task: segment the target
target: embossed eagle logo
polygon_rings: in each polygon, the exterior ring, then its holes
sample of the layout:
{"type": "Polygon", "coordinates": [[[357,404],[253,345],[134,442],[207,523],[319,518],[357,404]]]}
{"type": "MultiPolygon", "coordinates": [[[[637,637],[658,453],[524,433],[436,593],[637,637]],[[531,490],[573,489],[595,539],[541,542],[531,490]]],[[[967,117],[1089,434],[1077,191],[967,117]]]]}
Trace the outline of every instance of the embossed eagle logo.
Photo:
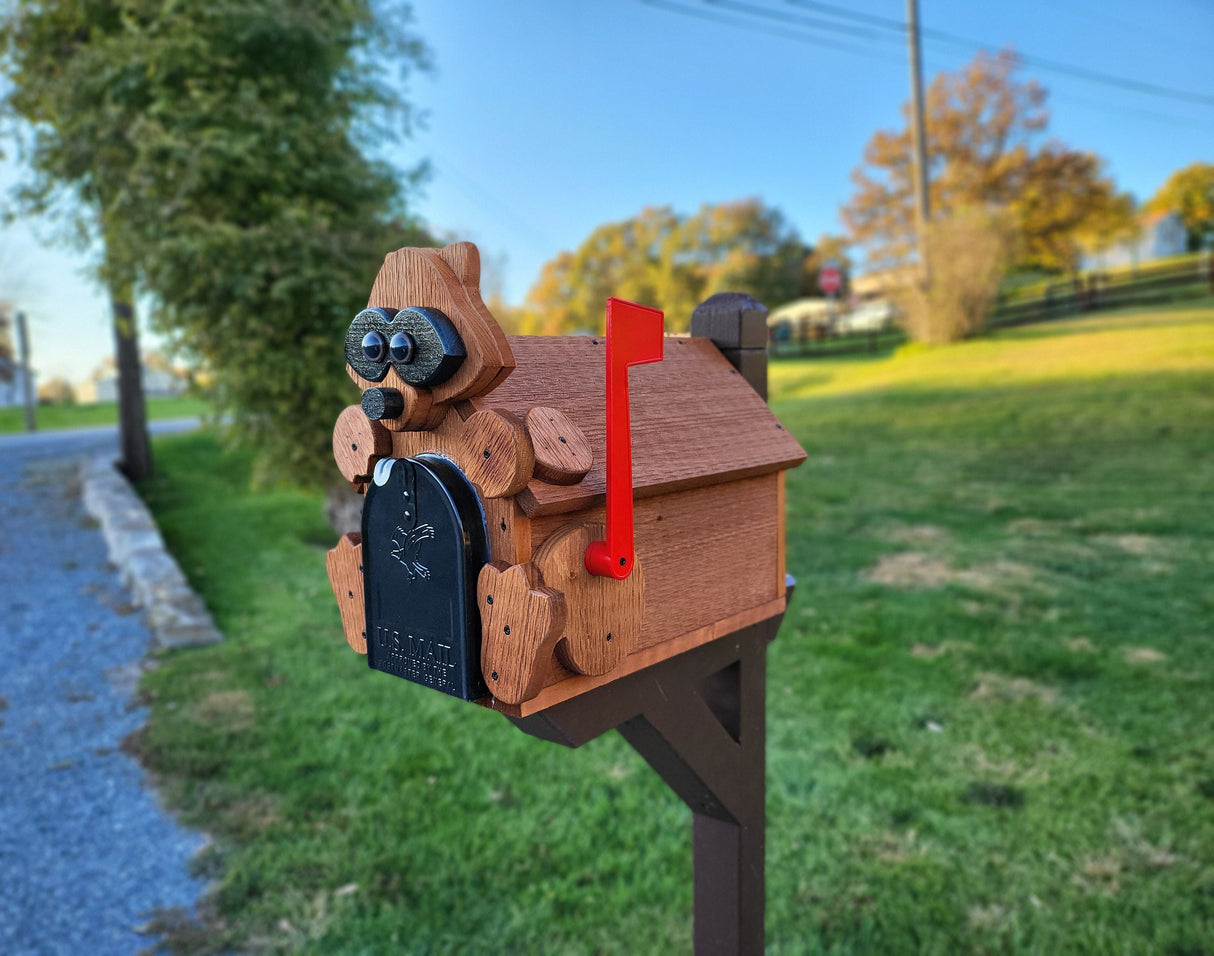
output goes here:
{"type": "Polygon", "coordinates": [[[429,579],[431,571],[418,560],[421,547],[424,541],[435,538],[435,529],[430,524],[420,524],[408,531],[398,526],[392,541],[391,555],[405,567],[410,580],[429,579]]]}

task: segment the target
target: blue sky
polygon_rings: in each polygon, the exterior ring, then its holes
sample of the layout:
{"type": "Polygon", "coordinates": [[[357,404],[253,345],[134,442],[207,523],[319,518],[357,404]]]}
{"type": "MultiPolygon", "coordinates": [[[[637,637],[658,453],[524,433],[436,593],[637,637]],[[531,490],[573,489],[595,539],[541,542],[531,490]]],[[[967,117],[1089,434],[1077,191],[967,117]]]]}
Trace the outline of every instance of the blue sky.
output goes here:
{"type": "MultiPolygon", "coordinates": [[[[426,115],[424,127],[398,149],[404,166],[428,157],[434,174],[411,206],[437,230],[479,243],[491,275],[509,302],[521,300],[543,263],[562,249],[574,248],[601,222],[627,217],[648,204],[669,204],[681,210],[753,194],[780,208],[807,240],[840,228],[837,210],[850,194],[849,176],[874,129],[895,126],[909,85],[904,42],[892,33],[781,0],[659,0],[684,14],[635,0],[514,0],[508,2],[414,0],[414,26],[433,48],[435,71],[413,79],[405,93],[426,115]],[[788,18],[830,20],[844,27],[844,34],[786,22],[788,18]]],[[[992,49],[1008,45],[1035,59],[1205,96],[1201,104],[1063,76],[1034,65],[1025,69],[1051,90],[1051,134],[1069,145],[1101,154],[1120,187],[1146,199],[1176,167],[1214,159],[1214,5],[1200,0],[1160,0],[1147,6],[1119,0],[1035,0],[1003,4],[920,0],[923,28],[986,42],[992,49]]],[[[111,348],[105,300],[80,272],[84,258],[38,245],[28,223],[0,232],[0,296],[21,300],[31,317],[35,367],[43,374],[82,379],[111,348]]],[[[961,43],[924,43],[926,79],[966,63],[975,52],[961,43]]],[[[836,5],[859,14],[900,20],[906,7],[900,0],[835,0],[836,5]]],[[[0,164],[0,189],[10,187],[19,173],[12,164],[0,164]]]]}

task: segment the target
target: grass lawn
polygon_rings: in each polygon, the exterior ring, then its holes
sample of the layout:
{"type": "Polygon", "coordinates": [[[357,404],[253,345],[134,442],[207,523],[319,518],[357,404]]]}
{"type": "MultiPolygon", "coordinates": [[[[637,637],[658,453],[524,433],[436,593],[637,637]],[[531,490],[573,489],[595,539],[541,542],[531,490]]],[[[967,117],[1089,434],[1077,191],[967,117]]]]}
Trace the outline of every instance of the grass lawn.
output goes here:
{"type": "MultiPolygon", "coordinates": [[[[67,429],[117,424],[117,404],[113,402],[99,402],[88,404],[66,405],[39,405],[36,410],[36,424],[39,430],[67,429]]],[[[146,399],[146,409],[149,420],[191,417],[205,415],[211,408],[204,400],[183,396],[146,399]]],[[[0,411],[0,434],[25,431],[24,409],[20,407],[2,407],[0,411]]]]}
{"type": "MultiPolygon", "coordinates": [[[[811,454],[789,478],[789,569],[800,583],[769,665],[768,943],[771,953],[1158,953],[1193,956],[1214,951],[1214,299],[1187,307],[1123,313],[1017,329],[945,350],[904,349],[888,357],[773,363],[773,406],[811,454]]],[[[154,713],[137,746],[182,814],[217,837],[198,867],[218,880],[208,940],[217,949],[330,953],[689,952],[691,903],[689,813],[616,734],[573,752],[523,736],[497,715],[375,672],[345,646],[322,562],[331,539],[316,498],[294,492],[250,493],[248,462],[199,434],[158,440],[159,476],[144,489],[170,542],[229,638],[217,648],[165,654],[143,683],[154,713]]]]}

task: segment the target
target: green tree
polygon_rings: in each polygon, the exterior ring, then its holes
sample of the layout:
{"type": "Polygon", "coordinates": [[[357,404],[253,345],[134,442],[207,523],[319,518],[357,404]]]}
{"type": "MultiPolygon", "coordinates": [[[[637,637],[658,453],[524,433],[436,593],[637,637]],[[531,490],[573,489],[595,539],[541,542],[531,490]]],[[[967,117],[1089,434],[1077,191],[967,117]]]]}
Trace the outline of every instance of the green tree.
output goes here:
{"type": "Polygon", "coordinates": [[[75,201],[71,235],[81,244],[97,243],[101,250],[97,273],[109,295],[119,373],[120,435],[123,467],[132,478],[147,477],[152,468],[139,368],[137,322],[134,308],[136,260],[122,216],[129,170],[135,150],[131,130],[115,122],[115,106],[124,98],[133,69],[112,57],[99,56],[95,36],[122,33],[126,11],[116,3],[22,2],[12,6],[0,30],[0,63],[11,85],[0,103],[5,118],[25,121],[24,151],[34,177],[17,194],[19,208],[36,214],[48,212],[67,192],[75,201]]]}
{"type": "Polygon", "coordinates": [[[686,330],[694,306],[719,290],[745,291],[772,307],[807,293],[813,278],[805,266],[811,250],[786,223],[779,212],[754,199],[704,206],[694,215],[681,215],[668,207],[646,208],[632,218],[598,227],[574,252],[563,252],[547,263],[529,293],[519,324],[522,332],[552,334],[603,328],[605,299],[615,296],[663,309],[668,331],[686,330]]]}
{"type": "MultiPolygon", "coordinates": [[[[957,74],[939,74],[926,96],[927,155],[932,213],[944,216],[978,207],[1009,212],[1016,236],[1015,265],[1067,271],[1076,268],[1081,245],[1112,237],[1130,225],[1132,205],[1104,173],[1102,161],[1091,153],[1072,150],[1055,140],[1042,141],[1048,126],[1047,93],[1037,82],[1016,79],[1019,60],[1010,50],[993,55],[983,52],[957,74]]],[[[898,131],[878,131],[864,148],[864,164],[852,174],[857,189],[841,213],[854,241],[867,247],[871,264],[885,268],[909,260],[914,248],[913,192],[910,126],[898,131]]]]}
{"type": "Polygon", "coordinates": [[[1195,162],[1173,173],[1147,203],[1146,208],[1153,212],[1175,212],[1179,214],[1187,231],[1190,250],[1200,249],[1206,237],[1214,232],[1214,163],[1195,162]]]}
{"type": "Polygon", "coordinates": [[[27,195],[43,203],[59,183],[71,184],[91,211],[109,263],[120,255],[125,289],[138,278],[153,300],[153,321],[180,354],[207,369],[218,409],[231,417],[235,435],[258,449],[263,475],[273,472],[314,484],[332,478],[329,437],[336,412],[352,398],[340,349],[345,326],[364,302],[382,255],[400,245],[425,243],[426,234],[406,216],[402,195],[418,168],[403,176],[366,154],[372,141],[386,155],[394,130],[408,134],[410,113],[386,81],[427,65],[425,46],[407,29],[408,5],[392,8],[390,32],[369,0],[190,0],[179,5],[137,0],[19,3],[4,34],[13,89],[9,108],[33,124],[29,153],[38,179],[27,195]]]}

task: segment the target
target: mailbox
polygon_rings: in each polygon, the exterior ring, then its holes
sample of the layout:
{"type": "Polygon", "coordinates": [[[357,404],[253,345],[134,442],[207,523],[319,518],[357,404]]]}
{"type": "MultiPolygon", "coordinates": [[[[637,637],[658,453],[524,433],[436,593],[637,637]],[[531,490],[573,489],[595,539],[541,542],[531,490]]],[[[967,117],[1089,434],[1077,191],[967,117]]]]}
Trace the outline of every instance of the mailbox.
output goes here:
{"type": "Polygon", "coordinates": [[[736,296],[714,313],[711,299],[699,325],[713,336],[666,336],[657,310],[614,299],[607,303],[606,336],[506,337],[480,298],[478,250],[468,242],[437,249],[402,249],[389,254],[374,284],[367,309],[354,316],[345,340],[346,369],[362,395],[336,421],[332,445],[340,472],[365,498],[361,533],[343,536],[326,560],[348,643],[374,668],[523,718],[783,613],[786,600],[784,557],[784,472],[806,456],[748,381],[746,362],[761,359],[766,329],[753,301],[736,296]]]}

